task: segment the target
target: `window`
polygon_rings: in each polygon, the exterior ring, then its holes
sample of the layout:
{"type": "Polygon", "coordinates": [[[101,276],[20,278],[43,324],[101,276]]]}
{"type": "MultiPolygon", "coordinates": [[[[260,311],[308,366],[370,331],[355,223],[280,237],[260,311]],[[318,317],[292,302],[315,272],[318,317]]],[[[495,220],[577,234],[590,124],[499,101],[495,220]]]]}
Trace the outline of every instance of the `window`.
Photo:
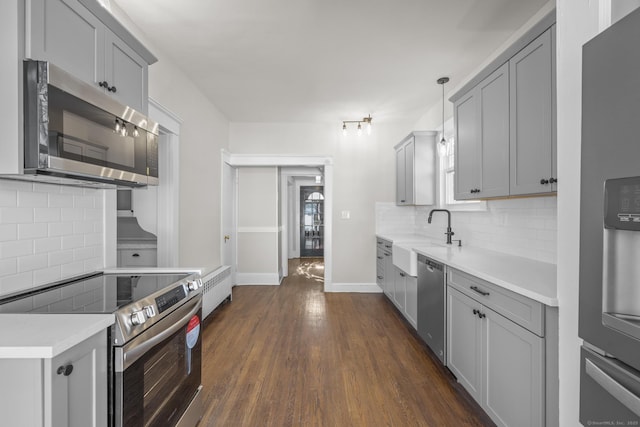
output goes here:
{"type": "MultiPolygon", "coordinates": [[[[445,136],[446,144],[444,150],[439,151],[439,206],[451,210],[486,210],[486,202],[482,201],[459,201],[454,199],[455,179],[455,141],[452,130],[449,133],[446,125],[445,128],[445,136]]],[[[438,140],[443,137],[440,136],[438,140]]]]}

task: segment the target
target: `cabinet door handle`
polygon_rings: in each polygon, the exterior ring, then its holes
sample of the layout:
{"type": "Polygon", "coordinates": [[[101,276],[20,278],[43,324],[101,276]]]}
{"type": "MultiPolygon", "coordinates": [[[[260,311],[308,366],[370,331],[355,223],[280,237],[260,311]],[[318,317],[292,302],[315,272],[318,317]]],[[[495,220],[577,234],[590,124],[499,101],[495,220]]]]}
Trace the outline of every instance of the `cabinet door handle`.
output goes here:
{"type": "Polygon", "coordinates": [[[542,185],[546,185],[549,184],[549,180],[548,180],[544,178],[540,180],[540,184],[542,185]]]}
{"type": "Polygon", "coordinates": [[[470,289],[481,295],[485,296],[489,296],[491,294],[488,292],[484,291],[480,289],[476,286],[471,286],[470,289]]]}
{"type": "Polygon", "coordinates": [[[107,89],[109,92],[116,93],[117,90],[115,86],[110,86],[112,87],[107,87],[107,89]]]}
{"type": "Polygon", "coordinates": [[[140,254],[136,253],[132,254],[132,257],[140,257],[140,254]]]}
{"type": "Polygon", "coordinates": [[[377,276],[378,279],[382,280],[383,278],[383,276],[377,276]]]}
{"type": "Polygon", "coordinates": [[[401,272],[399,273],[401,277],[405,277],[405,273],[401,272]]]}
{"type": "Polygon", "coordinates": [[[383,257],[381,256],[377,256],[377,259],[383,259],[383,257]]]}
{"type": "Polygon", "coordinates": [[[478,317],[481,319],[485,318],[486,316],[485,314],[479,311],[478,312],[478,317]]]}
{"type": "Polygon", "coordinates": [[[391,255],[388,253],[383,254],[388,257],[389,256],[391,255]]]}
{"type": "Polygon", "coordinates": [[[73,365],[71,364],[67,364],[69,365],[60,366],[57,370],[57,374],[59,375],[70,376],[73,371],[73,365]]]}
{"type": "Polygon", "coordinates": [[[478,315],[479,311],[480,310],[474,309],[473,308],[473,313],[474,315],[478,315]]]}
{"type": "Polygon", "coordinates": [[[102,81],[97,84],[100,86],[100,87],[108,89],[109,87],[109,85],[107,81],[102,81]]]}
{"type": "Polygon", "coordinates": [[[549,183],[554,184],[554,183],[558,183],[558,180],[555,178],[551,177],[549,180],[549,183]]]}

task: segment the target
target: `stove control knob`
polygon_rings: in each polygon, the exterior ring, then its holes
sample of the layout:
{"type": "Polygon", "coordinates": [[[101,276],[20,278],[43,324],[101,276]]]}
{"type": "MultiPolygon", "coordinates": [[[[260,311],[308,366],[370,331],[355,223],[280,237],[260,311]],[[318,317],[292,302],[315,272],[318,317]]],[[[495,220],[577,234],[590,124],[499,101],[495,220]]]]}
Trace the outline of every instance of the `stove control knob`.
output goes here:
{"type": "Polygon", "coordinates": [[[198,289],[199,287],[199,285],[197,281],[188,281],[188,288],[190,291],[194,291],[198,289]]]}
{"type": "Polygon", "coordinates": [[[156,316],[156,314],[157,314],[154,306],[152,305],[148,305],[143,308],[144,312],[145,313],[147,318],[151,318],[156,316]]]}
{"type": "Polygon", "coordinates": [[[133,325],[140,325],[146,322],[145,312],[141,311],[136,311],[131,314],[131,321],[133,325]]]}

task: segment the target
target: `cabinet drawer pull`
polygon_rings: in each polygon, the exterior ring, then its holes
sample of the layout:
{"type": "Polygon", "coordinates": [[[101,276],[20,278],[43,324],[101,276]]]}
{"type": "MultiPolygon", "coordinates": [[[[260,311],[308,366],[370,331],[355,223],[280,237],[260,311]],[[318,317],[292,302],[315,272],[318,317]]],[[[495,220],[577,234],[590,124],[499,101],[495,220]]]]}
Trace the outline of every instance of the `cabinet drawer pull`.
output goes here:
{"type": "Polygon", "coordinates": [[[402,200],[399,202],[404,203],[405,203],[405,200],[402,200]]]}
{"type": "Polygon", "coordinates": [[[488,292],[484,291],[480,289],[476,286],[471,286],[470,289],[481,295],[485,296],[489,296],[491,294],[488,292]]]}
{"type": "Polygon", "coordinates": [[[378,279],[382,280],[383,278],[383,276],[377,276],[378,279]]]}
{"type": "Polygon", "coordinates": [[[385,245],[385,248],[391,249],[393,247],[390,245],[385,245]]]}
{"type": "Polygon", "coordinates": [[[406,276],[405,273],[401,272],[399,273],[401,277],[405,277],[406,276]]]}
{"type": "Polygon", "coordinates": [[[70,376],[73,371],[73,365],[71,364],[67,364],[69,365],[60,366],[57,370],[57,374],[59,375],[70,376]]]}
{"type": "Polygon", "coordinates": [[[387,256],[387,257],[391,255],[392,254],[386,253],[383,255],[387,256]]]}
{"type": "Polygon", "coordinates": [[[132,257],[140,257],[140,254],[136,253],[132,254],[132,257]]]}
{"type": "Polygon", "coordinates": [[[383,259],[383,257],[381,256],[377,256],[377,259],[383,259]]]}

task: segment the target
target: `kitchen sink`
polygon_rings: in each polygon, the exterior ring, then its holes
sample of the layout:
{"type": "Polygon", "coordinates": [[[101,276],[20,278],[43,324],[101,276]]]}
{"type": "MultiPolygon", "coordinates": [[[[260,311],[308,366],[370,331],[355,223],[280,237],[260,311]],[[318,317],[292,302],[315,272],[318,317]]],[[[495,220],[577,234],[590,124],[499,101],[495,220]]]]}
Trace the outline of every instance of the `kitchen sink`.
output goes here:
{"type": "Polygon", "coordinates": [[[417,277],[417,253],[411,248],[415,247],[436,246],[442,246],[437,244],[423,240],[413,241],[400,242],[393,244],[392,251],[392,258],[393,264],[409,275],[412,276],[417,277]]]}

